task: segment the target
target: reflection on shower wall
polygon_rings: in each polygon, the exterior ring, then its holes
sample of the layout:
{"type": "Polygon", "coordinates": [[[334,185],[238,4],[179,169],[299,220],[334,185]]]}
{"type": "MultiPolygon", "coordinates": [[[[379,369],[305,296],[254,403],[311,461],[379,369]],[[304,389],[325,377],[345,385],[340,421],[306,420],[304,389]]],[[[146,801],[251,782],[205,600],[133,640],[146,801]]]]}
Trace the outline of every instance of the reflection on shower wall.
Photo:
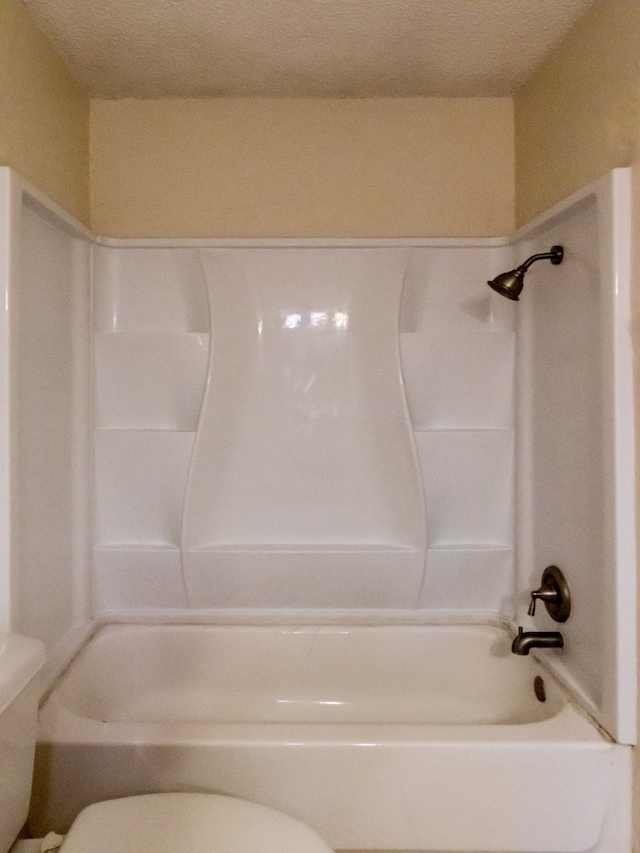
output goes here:
{"type": "Polygon", "coordinates": [[[491,247],[456,248],[242,249],[120,248],[97,246],[94,268],[96,465],[95,592],[98,612],[232,608],[417,610],[490,616],[511,614],[513,581],[513,435],[514,307],[488,291],[484,282],[504,266],[508,249],[491,247]]]}

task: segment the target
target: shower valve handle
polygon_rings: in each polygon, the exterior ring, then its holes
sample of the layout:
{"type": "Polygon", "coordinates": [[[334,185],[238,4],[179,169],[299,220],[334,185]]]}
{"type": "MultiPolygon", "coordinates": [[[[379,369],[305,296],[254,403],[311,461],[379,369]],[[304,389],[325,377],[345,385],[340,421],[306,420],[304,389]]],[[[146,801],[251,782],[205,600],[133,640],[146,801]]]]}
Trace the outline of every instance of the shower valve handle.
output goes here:
{"type": "Polygon", "coordinates": [[[557,589],[550,587],[542,587],[539,589],[531,592],[531,601],[528,610],[528,616],[534,616],[536,607],[537,600],[541,600],[545,602],[553,603],[557,603],[559,598],[557,589]]]}
{"type": "Polygon", "coordinates": [[[557,566],[549,566],[544,570],[540,588],[531,592],[531,600],[528,610],[528,616],[535,616],[536,604],[538,600],[543,601],[550,616],[557,622],[565,622],[569,617],[571,610],[571,596],[565,576],[557,566]]]}

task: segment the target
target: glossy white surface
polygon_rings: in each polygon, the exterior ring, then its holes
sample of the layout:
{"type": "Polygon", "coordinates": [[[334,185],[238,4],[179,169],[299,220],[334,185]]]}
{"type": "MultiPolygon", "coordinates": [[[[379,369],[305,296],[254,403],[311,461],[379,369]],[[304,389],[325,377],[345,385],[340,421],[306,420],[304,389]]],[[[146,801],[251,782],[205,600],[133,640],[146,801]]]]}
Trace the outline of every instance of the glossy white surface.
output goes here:
{"type": "Polygon", "coordinates": [[[90,392],[89,263],[92,235],[8,168],[0,170],[2,244],[0,346],[0,550],[0,625],[44,640],[53,660],[76,642],[88,618],[89,511],[90,427],[89,422],[90,392]]]}
{"type": "Polygon", "coordinates": [[[98,547],[132,545],[159,547],[181,547],[182,500],[193,442],[193,434],[189,432],[161,431],[113,431],[97,432],[95,448],[96,480],[96,543],[98,547]]]}
{"type": "Polygon", "coordinates": [[[157,429],[195,431],[197,425],[205,382],[209,350],[209,340],[206,334],[185,333],[166,336],[150,334],[104,333],[95,336],[96,383],[95,387],[96,427],[100,429],[157,429]]]}
{"type": "Polygon", "coordinates": [[[443,611],[459,615],[461,610],[493,612],[497,605],[503,613],[514,612],[514,553],[510,547],[486,546],[478,545],[465,548],[455,545],[428,549],[421,606],[434,611],[443,611]]]}
{"type": "Polygon", "coordinates": [[[124,798],[90,806],[78,816],[60,848],[61,853],[112,853],[116,850],[120,853],[237,853],[333,853],[319,836],[309,827],[281,812],[236,798],[200,793],[171,793],[124,798]]]}
{"type": "Polygon", "coordinates": [[[96,530],[94,558],[93,604],[98,612],[132,609],[185,611],[188,607],[181,567],[181,534],[184,492],[195,430],[199,419],[209,360],[209,310],[199,251],[187,249],[109,249],[94,247],[95,411],[96,530]]]}
{"type": "Polygon", "coordinates": [[[89,338],[88,334],[90,243],[67,232],[60,222],[52,221],[43,211],[23,202],[20,212],[19,247],[19,277],[12,290],[12,412],[14,428],[12,452],[12,522],[14,533],[14,624],[27,635],[40,638],[51,649],[77,620],[84,605],[81,599],[88,556],[89,376],[89,338]]]}
{"type": "Polygon", "coordinates": [[[450,329],[400,334],[403,370],[412,423],[416,431],[457,429],[480,430],[513,430],[514,333],[490,329],[463,330],[450,329]]]}
{"type": "Polygon", "coordinates": [[[5,403],[5,416],[0,418],[0,632],[8,632],[11,624],[11,576],[10,572],[11,542],[10,490],[9,483],[11,433],[8,415],[10,396],[10,365],[9,352],[10,304],[9,297],[15,262],[14,252],[15,244],[15,231],[11,174],[9,168],[0,168],[0,399],[5,403]]]}
{"type": "Polygon", "coordinates": [[[515,307],[486,287],[485,282],[504,269],[510,260],[511,246],[497,245],[495,240],[486,240],[477,245],[456,245],[415,248],[410,255],[405,276],[400,319],[400,332],[405,333],[437,334],[444,332],[469,334],[471,340],[480,338],[488,344],[493,335],[514,334],[516,312],[515,307]]]}
{"type": "Polygon", "coordinates": [[[98,611],[122,611],[133,608],[141,610],[187,610],[188,604],[181,569],[181,554],[179,548],[170,546],[160,546],[134,547],[123,545],[98,547],[94,553],[94,564],[95,572],[94,595],[95,605],[98,611]]]}
{"type": "Polygon", "coordinates": [[[209,375],[186,491],[183,530],[183,566],[189,599],[200,607],[255,605],[250,591],[257,583],[271,588],[266,606],[290,606],[289,586],[305,575],[309,593],[299,601],[300,607],[316,603],[323,572],[344,571],[348,602],[338,584],[322,594],[325,607],[379,606],[379,583],[383,584],[391,606],[403,606],[399,599],[417,599],[423,573],[425,532],[422,493],[401,384],[397,345],[397,326],[402,283],[408,257],[407,250],[252,250],[202,251],[210,304],[212,342],[209,375]],[[375,570],[387,555],[400,597],[375,570]]]}
{"type": "Polygon", "coordinates": [[[44,661],[45,651],[43,644],[37,640],[14,634],[0,635],[0,714],[4,712],[33,678],[44,661]]]}
{"type": "Polygon", "coordinates": [[[94,300],[94,326],[98,331],[158,334],[170,334],[190,332],[205,333],[209,331],[209,315],[201,262],[198,251],[178,248],[137,249],[96,246],[94,250],[94,273],[96,281],[94,300]]]}
{"type": "Polygon", "coordinates": [[[99,537],[95,560],[95,602],[99,613],[186,608],[178,553],[185,545],[190,609],[370,609],[510,615],[513,607],[506,592],[504,548],[512,548],[511,505],[514,309],[490,293],[483,282],[509,263],[509,249],[489,240],[479,245],[402,245],[392,250],[363,241],[340,247],[295,245],[207,250],[205,240],[193,248],[100,246],[96,252],[96,407],[98,432],[96,484],[99,537]],[[388,416],[394,410],[395,436],[386,446],[408,444],[397,364],[396,303],[387,315],[386,358],[365,352],[364,330],[371,329],[371,343],[382,344],[371,281],[389,298],[402,277],[400,352],[404,389],[419,448],[440,441],[452,449],[421,470],[422,486],[404,490],[387,453],[375,456],[385,442],[360,440],[390,428],[388,416]],[[182,476],[175,453],[157,454],[158,443],[181,444],[168,433],[201,424],[194,478],[206,492],[197,513],[192,502],[184,510],[182,476]],[[337,328],[333,322],[342,309],[315,311],[317,300],[352,298],[360,287],[368,300],[358,310],[365,323],[337,328]],[[203,410],[204,364],[209,319],[202,259],[209,270],[214,331],[203,410]],[[422,581],[424,536],[431,550],[447,546],[449,570],[431,568],[422,581]],[[186,539],[158,531],[158,507],[170,507],[172,531],[180,514],[186,539]],[[401,506],[419,507],[423,488],[432,511],[418,524],[401,506]],[[201,462],[207,446],[215,453],[218,477],[206,476],[201,462]],[[497,545],[496,559],[470,557],[480,543],[497,545]],[[376,488],[368,488],[362,464],[383,473],[376,488]],[[382,519],[387,501],[399,524],[395,533],[382,519]],[[464,510],[452,517],[449,494],[463,496],[464,510]],[[382,404],[382,376],[396,401],[391,409],[382,404]],[[208,500],[214,502],[212,543],[206,534],[208,500]],[[306,391],[300,378],[305,370],[317,380],[306,391]],[[253,463],[239,453],[245,440],[253,449],[253,463]],[[293,458],[306,453],[304,467],[290,471],[293,458]],[[328,517],[310,510],[321,505],[332,508],[328,517]],[[347,354],[358,370],[342,369],[347,354]],[[240,311],[232,322],[225,321],[226,310],[240,311]],[[230,301],[245,289],[241,308],[230,301]],[[354,389],[373,389],[359,401],[354,389]],[[337,404],[342,418],[326,417],[337,404]],[[231,470],[234,465],[233,490],[226,485],[231,470]],[[271,521],[279,511],[279,536],[271,521]],[[286,295],[286,309],[272,301],[286,295]],[[140,432],[137,438],[127,438],[126,428],[140,432]],[[269,312],[276,313],[280,325],[268,321],[269,312]],[[195,533],[205,545],[186,541],[195,533]],[[381,404],[384,417],[371,414],[381,404]],[[118,447],[119,459],[105,448],[118,447]],[[330,458],[339,470],[330,475],[330,458]],[[303,307],[292,309],[294,295],[303,307]]]}
{"type": "Polygon", "coordinates": [[[404,380],[425,490],[428,550],[424,582],[419,605],[425,612],[459,614],[471,612],[509,616],[513,611],[513,527],[515,307],[486,288],[485,281],[512,264],[510,246],[447,248],[411,252],[403,289],[400,339],[404,380]]]}
{"type": "Polygon", "coordinates": [[[214,790],[279,808],[311,825],[336,849],[519,851],[587,851],[595,845],[608,812],[608,802],[618,776],[628,765],[628,751],[605,740],[564,698],[555,682],[543,672],[549,698],[543,706],[533,696],[532,677],[541,670],[533,658],[517,658],[509,653],[510,637],[500,629],[483,626],[403,628],[307,628],[297,629],[111,626],[100,633],[60,682],[42,710],[38,767],[48,767],[46,790],[36,787],[31,828],[64,831],[80,808],[93,801],[155,790],[214,790]]]}
{"type": "Polygon", "coordinates": [[[76,660],[71,671],[61,680],[51,700],[76,716],[102,722],[319,723],[353,723],[497,725],[526,723],[548,718],[558,713],[563,703],[559,694],[551,695],[546,703],[538,703],[532,691],[533,677],[540,669],[532,659],[511,655],[509,636],[497,629],[462,626],[368,628],[183,626],[143,627],[110,626],[102,630],[76,660]],[[457,665],[452,677],[452,660],[457,665]]]}
{"type": "Polygon", "coordinates": [[[36,737],[37,707],[39,692],[39,685],[36,677],[45,657],[44,646],[39,641],[13,634],[0,635],[0,853],[5,853],[13,843],[26,818],[29,804],[36,737]]]}
{"type": "Polygon", "coordinates": [[[385,613],[415,608],[422,580],[424,552],[358,547],[325,548],[312,546],[307,550],[296,548],[241,550],[237,548],[189,553],[185,579],[190,607],[206,615],[211,612],[225,614],[236,612],[265,615],[271,621],[293,608],[305,621],[318,612],[337,615],[343,611],[364,614],[375,608],[385,613]]]}
{"type": "Polygon", "coordinates": [[[556,626],[540,606],[532,623],[525,614],[527,591],[537,587],[545,565],[559,564],[568,579],[573,599],[571,619],[562,628],[566,642],[564,653],[553,664],[582,695],[595,716],[609,732],[623,742],[635,743],[635,578],[634,457],[633,393],[629,285],[629,173],[620,169],[581,192],[523,234],[516,245],[522,258],[561,243],[567,249],[561,266],[539,263],[528,273],[521,301],[519,340],[519,579],[520,623],[549,631],[556,626]]]}
{"type": "Polygon", "coordinates": [[[513,543],[513,431],[433,431],[416,434],[418,452],[425,486],[429,532],[429,546],[433,548],[458,545],[462,551],[465,545],[478,545],[511,547],[513,543]]]}

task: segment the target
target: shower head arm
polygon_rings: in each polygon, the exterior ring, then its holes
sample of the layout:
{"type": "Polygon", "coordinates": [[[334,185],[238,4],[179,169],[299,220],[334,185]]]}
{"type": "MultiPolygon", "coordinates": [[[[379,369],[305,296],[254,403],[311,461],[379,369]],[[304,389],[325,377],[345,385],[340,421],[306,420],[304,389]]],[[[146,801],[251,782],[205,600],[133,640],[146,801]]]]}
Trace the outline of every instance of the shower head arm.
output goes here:
{"type": "Polygon", "coordinates": [[[549,259],[553,265],[557,265],[561,263],[563,259],[563,246],[553,246],[549,252],[536,254],[527,259],[524,263],[520,265],[517,269],[523,273],[527,271],[532,264],[539,260],[549,259]]]}

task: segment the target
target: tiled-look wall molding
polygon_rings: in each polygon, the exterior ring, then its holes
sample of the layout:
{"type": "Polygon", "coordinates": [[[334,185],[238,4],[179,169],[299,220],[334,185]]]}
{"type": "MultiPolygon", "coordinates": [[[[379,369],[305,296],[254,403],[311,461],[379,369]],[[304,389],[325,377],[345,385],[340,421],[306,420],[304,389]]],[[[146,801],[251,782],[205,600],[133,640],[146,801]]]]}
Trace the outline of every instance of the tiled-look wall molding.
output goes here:
{"type": "MultiPolygon", "coordinates": [[[[203,246],[98,246],[94,265],[96,522],[95,589],[99,611],[233,607],[410,610],[508,615],[512,606],[513,544],[513,421],[514,311],[486,289],[485,280],[505,262],[509,249],[489,240],[483,246],[416,246],[393,240],[389,247],[302,247],[209,249],[203,246]],[[304,522],[300,503],[292,503],[280,531],[268,531],[268,516],[277,504],[273,447],[285,466],[280,487],[288,490],[296,459],[284,432],[301,428],[306,424],[354,439],[352,448],[335,449],[300,481],[313,496],[311,516],[304,522]],[[277,354],[273,369],[281,370],[288,359],[290,376],[273,378],[261,347],[248,362],[241,346],[228,364],[217,344],[226,334],[230,347],[243,333],[249,349],[261,319],[255,316],[256,294],[264,301],[267,286],[278,290],[281,335],[272,347],[295,347],[277,354]],[[403,434],[402,402],[395,403],[395,424],[381,425],[390,400],[401,391],[402,376],[415,441],[393,462],[394,445],[403,434]],[[265,417],[280,405],[272,437],[265,437],[270,473],[256,475],[265,417]],[[313,319],[322,361],[309,362],[308,333],[296,356],[296,337],[313,319]],[[338,421],[347,399],[370,384],[359,410],[338,421]],[[234,442],[246,438],[254,450],[251,470],[235,455],[234,442]],[[302,419],[287,418],[281,392],[308,408],[302,419]],[[234,479],[244,481],[245,494],[224,500],[232,466],[234,479]],[[403,290],[399,316],[392,294],[394,277],[403,290]],[[351,337],[341,357],[335,345],[351,324],[351,337]],[[368,453],[375,483],[357,467],[368,453]],[[398,469],[419,466],[422,485],[408,470],[398,482],[398,469]],[[389,304],[371,312],[376,288],[389,304]],[[323,504],[333,516],[320,519],[318,493],[325,489],[323,504]],[[257,383],[270,386],[254,412],[257,383]],[[354,281],[365,297],[360,316],[356,307],[354,281]],[[219,413],[236,419],[223,436],[219,413]],[[385,322],[395,342],[379,343],[385,322]],[[329,469],[334,461],[351,470],[345,476],[329,469]],[[208,464],[205,450],[210,433],[215,437],[208,464]],[[200,450],[194,455],[194,438],[201,423],[200,450]],[[210,309],[215,327],[210,358],[210,309]],[[333,337],[323,333],[323,323],[333,325],[333,337]],[[238,302],[225,320],[228,299],[238,302]],[[381,428],[367,436],[367,421],[381,428]],[[322,362],[335,372],[318,375],[322,362]],[[263,488],[262,510],[255,496],[263,488]],[[289,529],[297,514],[298,530],[289,529]],[[344,292],[335,291],[342,276],[344,292]]],[[[266,311],[273,320],[275,302],[266,311]]]]}

